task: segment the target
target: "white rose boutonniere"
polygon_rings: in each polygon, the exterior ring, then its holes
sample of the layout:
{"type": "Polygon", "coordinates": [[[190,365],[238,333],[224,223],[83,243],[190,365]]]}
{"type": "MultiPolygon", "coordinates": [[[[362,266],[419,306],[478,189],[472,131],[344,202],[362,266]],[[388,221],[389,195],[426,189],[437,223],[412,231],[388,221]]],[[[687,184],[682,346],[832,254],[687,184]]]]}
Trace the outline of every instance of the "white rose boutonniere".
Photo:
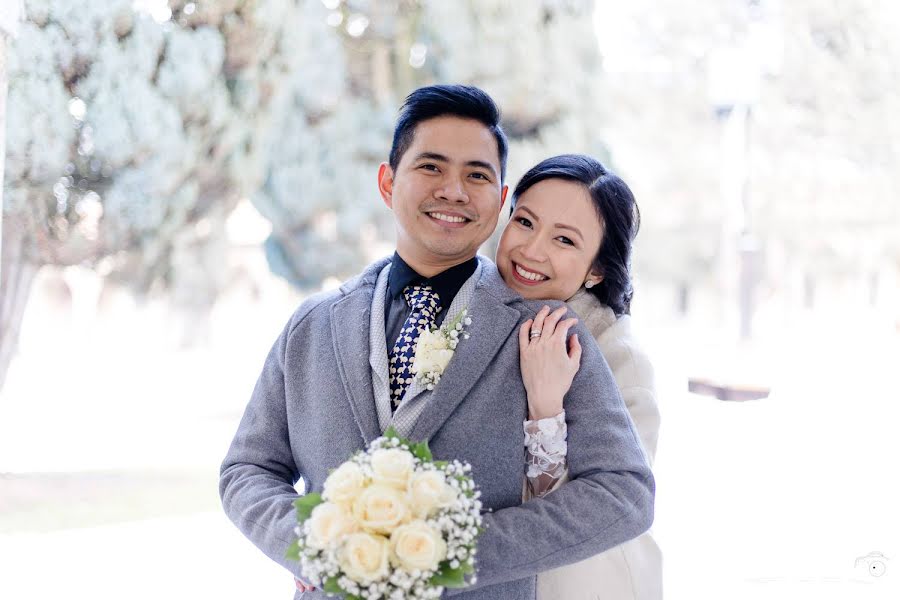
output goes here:
{"type": "Polygon", "coordinates": [[[431,331],[423,332],[419,335],[417,342],[411,371],[416,375],[419,382],[425,385],[427,389],[433,390],[450,361],[461,338],[466,339],[470,336],[464,329],[472,323],[471,318],[467,316],[467,309],[463,309],[450,323],[446,323],[431,331]]]}

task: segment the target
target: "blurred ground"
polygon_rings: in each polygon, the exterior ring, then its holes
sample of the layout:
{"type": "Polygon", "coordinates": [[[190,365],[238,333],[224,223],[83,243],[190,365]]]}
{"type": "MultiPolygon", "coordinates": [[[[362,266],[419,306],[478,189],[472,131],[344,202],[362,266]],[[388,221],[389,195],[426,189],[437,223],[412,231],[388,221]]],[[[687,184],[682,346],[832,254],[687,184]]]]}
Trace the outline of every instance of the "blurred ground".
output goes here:
{"type": "MultiPolygon", "coordinates": [[[[247,542],[220,511],[216,487],[217,470],[268,349],[295,306],[291,294],[264,294],[261,301],[224,296],[202,329],[206,343],[183,348],[183,327],[163,303],[135,304],[123,298],[105,303],[101,314],[68,314],[39,299],[28,308],[21,348],[0,401],[0,598],[6,600],[156,598],[288,598],[292,592],[290,577],[247,542]]],[[[657,325],[649,318],[636,323],[657,364],[663,422],[657,465],[658,493],[656,534],[666,557],[666,599],[730,598],[897,599],[900,595],[900,503],[895,462],[900,453],[900,342],[894,329],[864,315],[853,322],[853,329],[840,329],[841,320],[820,314],[795,319],[790,326],[767,331],[756,347],[737,353],[717,342],[716,333],[691,324],[657,325]],[[726,368],[770,383],[774,393],[766,400],[738,404],[686,393],[686,377],[726,368]],[[886,573],[875,578],[854,561],[876,550],[888,556],[886,573]]]]}

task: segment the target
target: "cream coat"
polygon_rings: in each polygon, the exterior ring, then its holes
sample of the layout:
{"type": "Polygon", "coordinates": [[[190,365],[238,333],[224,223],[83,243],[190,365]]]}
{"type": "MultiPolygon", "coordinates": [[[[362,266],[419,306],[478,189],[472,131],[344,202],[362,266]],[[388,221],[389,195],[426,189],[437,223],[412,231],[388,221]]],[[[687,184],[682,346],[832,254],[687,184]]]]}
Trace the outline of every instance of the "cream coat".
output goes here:
{"type": "MultiPolygon", "coordinates": [[[[662,557],[659,547],[648,531],[638,537],[583,561],[539,574],[537,582],[537,600],[658,600],[662,598],[662,557]]],[[[583,289],[567,302],[595,338],[611,370],[642,443],[648,462],[652,465],[656,450],[660,423],[660,415],[656,400],[652,365],[633,337],[629,315],[625,315],[617,319],[613,311],[583,289]]]]}

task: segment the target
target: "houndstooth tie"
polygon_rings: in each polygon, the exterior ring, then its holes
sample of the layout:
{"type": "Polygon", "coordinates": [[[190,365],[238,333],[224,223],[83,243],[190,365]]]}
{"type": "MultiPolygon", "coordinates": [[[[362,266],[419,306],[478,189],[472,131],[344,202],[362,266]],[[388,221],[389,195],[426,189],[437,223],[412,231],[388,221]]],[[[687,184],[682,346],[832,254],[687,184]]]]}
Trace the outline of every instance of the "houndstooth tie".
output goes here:
{"type": "Polygon", "coordinates": [[[417,285],[404,287],[403,294],[411,310],[390,353],[389,360],[389,375],[392,411],[397,409],[409,385],[413,380],[412,366],[417,341],[421,332],[432,330],[436,325],[436,316],[442,309],[438,294],[434,292],[430,285],[417,285]]]}

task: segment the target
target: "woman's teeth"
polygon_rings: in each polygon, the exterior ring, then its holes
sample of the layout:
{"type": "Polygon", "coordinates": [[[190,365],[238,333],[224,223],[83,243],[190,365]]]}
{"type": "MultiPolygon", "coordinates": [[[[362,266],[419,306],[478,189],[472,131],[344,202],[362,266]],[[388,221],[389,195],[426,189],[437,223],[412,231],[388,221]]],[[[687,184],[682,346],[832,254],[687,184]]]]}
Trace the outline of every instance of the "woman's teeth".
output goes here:
{"type": "Polygon", "coordinates": [[[531,281],[540,281],[548,279],[546,276],[536,273],[531,272],[524,269],[520,266],[516,264],[515,267],[516,272],[522,277],[531,281]]]}

